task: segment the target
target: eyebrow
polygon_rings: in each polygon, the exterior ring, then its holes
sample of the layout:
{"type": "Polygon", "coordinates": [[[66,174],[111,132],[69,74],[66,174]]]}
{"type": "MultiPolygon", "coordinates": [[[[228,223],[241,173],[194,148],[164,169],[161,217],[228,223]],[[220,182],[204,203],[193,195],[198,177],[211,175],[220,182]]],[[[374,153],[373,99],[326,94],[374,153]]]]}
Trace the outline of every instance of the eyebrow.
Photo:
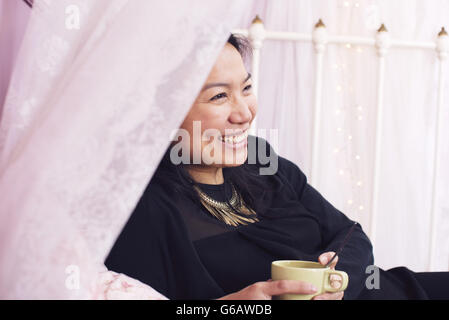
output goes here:
{"type": "MultiPolygon", "coordinates": [[[[232,86],[228,83],[209,83],[204,86],[201,91],[202,92],[210,88],[215,87],[228,87],[232,86]]],[[[247,76],[242,83],[243,84],[248,81],[251,77],[251,75],[249,72],[247,76]]]]}

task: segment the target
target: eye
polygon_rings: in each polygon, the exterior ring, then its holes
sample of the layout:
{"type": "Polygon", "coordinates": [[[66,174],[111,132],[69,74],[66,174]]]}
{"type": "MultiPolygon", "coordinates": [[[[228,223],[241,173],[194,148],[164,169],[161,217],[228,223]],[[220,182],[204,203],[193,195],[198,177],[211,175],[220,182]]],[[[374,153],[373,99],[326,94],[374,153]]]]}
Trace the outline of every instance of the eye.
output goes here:
{"type": "Polygon", "coordinates": [[[218,94],[210,99],[210,101],[214,101],[225,97],[227,96],[226,93],[222,93],[218,94]]]}
{"type": "Polygon", "coordinates": [[[244,89],[244,91],[248,91],[252,89],[252,85],[247,85],[244,89]]]}

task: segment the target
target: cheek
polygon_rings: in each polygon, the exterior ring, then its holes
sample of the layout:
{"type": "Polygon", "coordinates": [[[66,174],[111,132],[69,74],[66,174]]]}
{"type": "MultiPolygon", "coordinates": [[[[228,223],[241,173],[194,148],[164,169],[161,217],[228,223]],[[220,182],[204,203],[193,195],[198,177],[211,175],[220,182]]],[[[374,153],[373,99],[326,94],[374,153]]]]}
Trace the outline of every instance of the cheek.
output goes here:
{"type": "Polygon", "coordinates": [[[191,152],[200,152],[211,141],[203,141],[202,137],[204,132],[207,130],[206,135],[212,135],[216,130],[221,131],[225,130],[228,119],[230,110],[231,109],[224,105],[218,105],[203,104],[199,105],[195,105],[186,117],[180,128],[186,130],[190,137],[191,152]]]}
{"type": "Polygon", "coordinates": [[[203,108],[204,110],[199,114],[197,119],[201,121],[201,131],[203,132],[208,129],[225,130],[230,113],[230,108],[224,105],[209,105],[203,108]]]}
{"type": "Polygon", "coordinates": [[[247,101],[248,107],[253,117],[253,120],[256,115],[258,110],[257,99],[254,94],[250,96],[247,101]]]}

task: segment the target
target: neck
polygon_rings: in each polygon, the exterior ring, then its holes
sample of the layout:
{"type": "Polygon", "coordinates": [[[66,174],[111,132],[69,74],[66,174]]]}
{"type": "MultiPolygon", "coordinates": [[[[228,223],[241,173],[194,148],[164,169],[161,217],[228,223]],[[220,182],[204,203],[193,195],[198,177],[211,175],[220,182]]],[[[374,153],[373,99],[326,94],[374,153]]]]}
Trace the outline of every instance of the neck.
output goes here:
{"type": "Polygon", "coordinates": [[[224,183],[223,171],[221,167],[216,167],[196,165],[191,165],[186,169],[194,181],[199,183],[206,184],[220,184],[224,183]]]}

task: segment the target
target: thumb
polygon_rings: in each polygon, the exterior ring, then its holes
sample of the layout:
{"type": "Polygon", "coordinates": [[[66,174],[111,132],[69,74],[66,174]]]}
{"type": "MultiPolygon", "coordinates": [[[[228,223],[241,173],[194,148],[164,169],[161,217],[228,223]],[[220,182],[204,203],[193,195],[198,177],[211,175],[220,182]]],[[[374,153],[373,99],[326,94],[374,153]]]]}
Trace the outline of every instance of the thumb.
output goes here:
{"type": "Polygon", "coordinates": [[[328,263],[335,253],[336,252],[331,251],[323,253],[319,257],[319,261],[322,265],[326,265],[328,263]]]}
{"type": "Polygon", "coordinates": [[[319,261],[322,265],[326,265],[328,261],[328,260],[327,256],[323,255],[319,257],[319,261]]]}

